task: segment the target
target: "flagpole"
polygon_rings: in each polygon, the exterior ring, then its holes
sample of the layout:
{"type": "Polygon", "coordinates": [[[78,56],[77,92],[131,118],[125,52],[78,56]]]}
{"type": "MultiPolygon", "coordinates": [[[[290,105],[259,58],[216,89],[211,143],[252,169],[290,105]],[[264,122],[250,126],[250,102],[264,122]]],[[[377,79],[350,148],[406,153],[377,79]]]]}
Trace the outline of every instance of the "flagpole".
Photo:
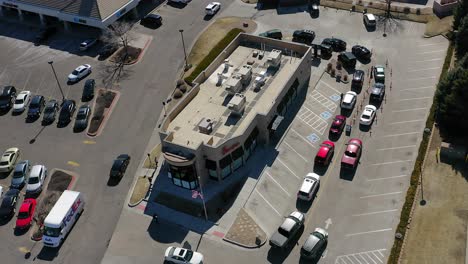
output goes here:
{"type": "Polygon", "coordinates": [[[208,219],[206,207],[204,197],[202,186],[200,179],[200,177],[198,177],[200,190],[202,201],[203,204],[205,217],[206,221],[208,221],[208,219]]]}

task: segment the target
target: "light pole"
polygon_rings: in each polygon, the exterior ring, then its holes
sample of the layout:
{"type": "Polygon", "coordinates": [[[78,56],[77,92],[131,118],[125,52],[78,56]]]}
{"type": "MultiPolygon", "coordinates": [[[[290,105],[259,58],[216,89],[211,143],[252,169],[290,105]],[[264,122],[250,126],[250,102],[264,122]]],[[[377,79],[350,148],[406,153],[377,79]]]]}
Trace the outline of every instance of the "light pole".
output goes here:
{"type": "Polygon", "coordinates": [[[55,70],[53,66],[53,61],[52,61],[47,62],[50,64],[52,69],[57,83],[62,96],[62,104],[65,100],[65,97],[59,81],[56,74],[55,70]]]}
{"type": "Polygon", "coordinates": [[[184,29],[183,31],[183,29],[179,29],[179,31],[181,34],[181,38],[183,46],[184,53],[185,63],[185,71],[189,70],[191,66],[192,65],[188,64],[185,45],[183,34],[184,29]]]}

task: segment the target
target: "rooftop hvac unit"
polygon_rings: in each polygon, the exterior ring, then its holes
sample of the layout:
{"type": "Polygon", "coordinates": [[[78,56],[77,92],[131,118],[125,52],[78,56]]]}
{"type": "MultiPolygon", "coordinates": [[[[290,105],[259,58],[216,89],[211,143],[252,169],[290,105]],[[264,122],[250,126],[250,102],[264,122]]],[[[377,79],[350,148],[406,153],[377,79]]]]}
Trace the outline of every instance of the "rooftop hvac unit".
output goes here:
{"type": "Polygon", "coordinates": [[[249,84],[248,83],[250,82],[252,74],[252,66],[248,65],[243,65],[239,70],[238,74],[241,76],[242,83],[244,86],[249,84]]]}
{"type": "Polygon", "coordinates": [[[268,54],[268,55],[267,59],[265,63],[265,67],[275,67],[275,68],[279,67],[280,63],[281,63],[282,51],[274,49],[268,54]]]}
{"type": "Polygon", "coordinates": [[[238,92],[242,89],[242,85],[241,80],[242,82],[242,78],[241,76],[236,74],[236,75],[231,76],[231,77],[226,83],[225,89],[229,94],[233,95],[238,92]]]}
{"type": "Polygon", "coordinates": [[[209,135],[212,132],[214,123],[210,118],[202,118],[198,126],[199,132],[205,134],[209,135]]]}
{"type": "Polygon", "coordinates": [[[223,72],[224,73],[228,72],[230,66],[233,66],[229,64],[229,59],[225,59],[224,61],[224,65],[223,72]]]}
{"type": "Polygon", "coordinates": [[[237,115],[242,115],[242,114],[244,111],[246,103],[246,100],[245,95],[238,93],[237,92],[229,102],[228,105],[228,109],[231,110],[231,113],[237,115]]]}
{"type": "Polygon", "coordinates": [[[266,71],[262,71],[258,73],[254,81],[254,90],[259,90],[261,86],[263,86],[266,80],[266,71]]]}

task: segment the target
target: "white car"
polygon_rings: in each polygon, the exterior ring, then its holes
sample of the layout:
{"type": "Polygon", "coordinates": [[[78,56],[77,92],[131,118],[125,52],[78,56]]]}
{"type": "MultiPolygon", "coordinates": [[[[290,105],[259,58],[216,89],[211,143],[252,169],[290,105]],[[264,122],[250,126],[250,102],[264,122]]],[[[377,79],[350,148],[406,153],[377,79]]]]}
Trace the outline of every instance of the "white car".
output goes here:
{"type": "Polygon", "coordinates": [[[29,91],[21,91],[17,96],[13,106],[13,111],[16,112],[20,112],[24,111],[26,107],[30,100],[31,96],[31,92],[29,91]]]}
{"type": "Polygon", "coordinates": [[[78,81],[88,74],[90,74],[92,70],[92,69],[91,65],[87,64],[83,64],[75,69],[72,73],[68,75],[68,81],[71,82],[76,82],[78,81]]]}
{"type": "Polygon", "coordinates": [[[341,108],[345,109],[349,109],[349,110],[353,109],[354,106],[356,102],[357,98],[357,93],[356,93],[352,91],[348,91],[343,97],[343,98],[341,102],[341,108]]]}
{"type": "Polygon", "coordinates": [[[365,125],[371,125],[375,117],[377,109],[374,105],[366,105],[364,109],[360,118],[360,124],[365,125]]]}
{"type": "Polygon", "coordinates": [[[91,39],[88,39],[84,41],[81,43],[80,44],[80,48],[79,46],[80,51],[84,51],[88,49],[97,43],[98,40],[95,38],[91,39]]]}
{"type": "Polygon", "coordinates": [[[205,9],[206,13],[206,15],[208,15],[212,16],[216,14],[220,9],[221,5],[221,3],[217,2],[211,2],[211,3],[207,5],[205,9]]]}
{"type": "Polygon", "coordinates": [[[204,258],[202,254],[197,252],[191,251],[193,250],[177,247],[175,247],[171,246],[166,249],[165,254],[165,260],[171,263],[184,264],[202,264],[204,258]]]}
{"type": "Polygon", "coordinates": [[[314,197],[318,189],[320,181],[320,176],[314,173],[308,173],[304,179],[302,184],[299,190],[297,195],[298,199],[309,201],[314,197]]]}
{"type": "Polygon", "coordinates": [[[8,148],[1,157],[0,160],[0,172],[9,172],[14,168],[20,154],[20,150],[17,148],[8,148]]]}
{"type": "Polygon", "coordinates": [[[26,189],[27,194],[28,193],[38,193],[38,192],[42,191],[43,184],[47,175],[47,168],[43,165],[34,165],[31,170],[26,189]]]}

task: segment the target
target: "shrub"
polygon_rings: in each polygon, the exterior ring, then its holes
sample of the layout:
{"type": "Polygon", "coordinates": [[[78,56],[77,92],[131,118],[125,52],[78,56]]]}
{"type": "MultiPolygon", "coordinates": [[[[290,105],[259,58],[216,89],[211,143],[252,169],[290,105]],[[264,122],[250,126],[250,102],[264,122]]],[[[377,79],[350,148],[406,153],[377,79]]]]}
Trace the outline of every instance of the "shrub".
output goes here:
{"type": "Polygon", "coordinates": [[[182,97],[183,96],[183,92],[178,88],[177,88],[174,93],[173,97],[175,98],[173,99],[178,99],[182,97]]]}
{"type": "Polygon", "coordinates": [[[336,64],[336,69],[338,69],[338,70],[342,69],[342,64],[339,60],[336,64]]]}
{"type": "Polygon", "coordinates": [[[184,84],[179,87],[177,88],[183,93],[185,93],[187,90],[187,86],[184,84]]]}
{"type": "Polygon", "coordinates": [[[330,73],[332,77],[335,77],[335,73],[336,73],[335,69],[331,69],[331,72],[330,73]]]}
{"type": "Polygon", "coordinates": [[[326,71],[329,72],[331,71],[332,67],[332,63],[328,63],[327,66],[326,71]]]}
{"type": "Polygon", "coordinates": [[[181,85],[185,84],[184,80],[180,79],[178,81],[177,79],[176,86],[176,87],[180,87],[181,85]]]}
{"type": "Polygon", "coordinates": [[[242,32],[244,32],[244,30],[238,28],[234,28],[227,33],[225,37],[216,44],[207,55],[196,67],[189,76],[186,77],[185,80],[187,83],[191,84],[195,78],[209,66],[224,49],[235,37],[242,32]]]}
{"type": "Polygon", "coordinates": [[[343,77],[344,82],[347,82],[348,80],[348,75],[345,74],[343,77]]]}

